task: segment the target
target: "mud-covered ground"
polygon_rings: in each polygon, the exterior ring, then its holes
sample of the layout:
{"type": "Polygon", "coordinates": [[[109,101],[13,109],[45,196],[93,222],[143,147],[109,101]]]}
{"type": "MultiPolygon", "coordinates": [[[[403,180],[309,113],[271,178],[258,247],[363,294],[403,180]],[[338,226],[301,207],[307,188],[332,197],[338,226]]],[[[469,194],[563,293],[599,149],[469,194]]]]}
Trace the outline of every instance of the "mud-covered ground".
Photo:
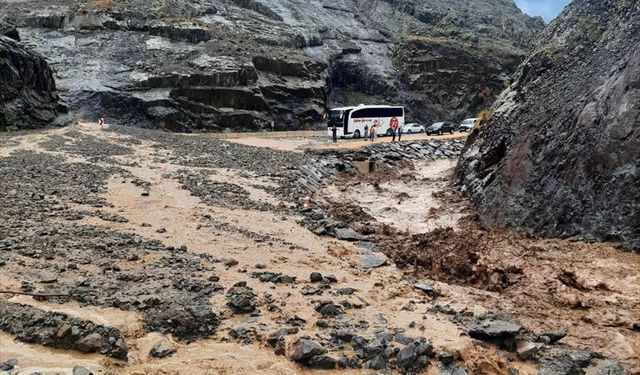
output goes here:
{"type": "Polygon", "coordinates": [[[604,357],[618,358],[631,374],[640,372],[640,255],[620,251],[613,245],[539,239],[507,232],[480,229],[465,200],[449,182],[455,159],[400,160],[372,175],[345,172],[308,197],[292,187],[298,168],[310,165],[317,155],[188,136],[117,127],[102,132],[87,124],[71,128],[0,136],[0,373],[33,374],[82,373],[78,365],[97,374],[290,374],[322,369],[327,372],[354,373],[389,372],[440,374],[573,374],[581,368],[589,374],[622,374],[619,364],[604,357]],[[331,230],[315,231],[317,225],[331,230]]]}

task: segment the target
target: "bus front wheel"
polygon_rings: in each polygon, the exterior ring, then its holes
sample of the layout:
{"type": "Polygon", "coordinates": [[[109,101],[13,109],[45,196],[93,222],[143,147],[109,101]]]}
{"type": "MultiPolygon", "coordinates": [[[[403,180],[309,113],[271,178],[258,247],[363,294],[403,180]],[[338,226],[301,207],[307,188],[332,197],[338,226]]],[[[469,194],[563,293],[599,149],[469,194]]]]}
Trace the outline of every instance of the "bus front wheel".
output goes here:
{"type": "Polygon", "coordinates": [[[356,130],[354,133],[354,138],[358,139],[361,138],[361,134],[359,130],[356,130]]]}

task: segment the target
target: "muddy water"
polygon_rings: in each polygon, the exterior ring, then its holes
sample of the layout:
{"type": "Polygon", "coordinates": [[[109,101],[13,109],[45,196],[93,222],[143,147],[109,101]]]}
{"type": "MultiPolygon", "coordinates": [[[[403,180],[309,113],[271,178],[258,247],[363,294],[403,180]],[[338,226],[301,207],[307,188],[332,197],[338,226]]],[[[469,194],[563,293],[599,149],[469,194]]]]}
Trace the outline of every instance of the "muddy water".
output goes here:
{"type": "MultiPolygon", "coordinates": [[[[337,202],[351,202],[361,207],[380,222],[387,224],[403,231],[408,231],[412,233],[427,233],[437,228],[458,227],[458,220],[462,217],[462,213],[446,209],[442,201],[433,196],[443,190],[455,167],[455,162],[450,160],[439,160],[432,162],[418,162],[413,174],[416,178],[409,181],[395,180],[382,183],[377,186],[363,182],[356,182],[348,186],[337,184],[332,185],[323,191],[322,197],[328,201],[337,202]]],[[[368,174],[368,163],[363,162],[361,166],[364,174],[368,174]]]]}
{"type": "Polygon", "coordinates": [[[400,178],[388,180],[375,187],[366,176],[340,180],[322,191],[321,195],[327,202],[352,202],[379,221],[414,234],[428,232],[435,228],[447,226],[457,230],[447,241],[453,242],[459,237],[467,237],[473,232],[480,242],[468,245],[477,248],[481,255],[480,266],[489,269],[516,269],[518,282],[500,293],[492,292],[464,285],[438,284],[448,300],[454,301],[459,308],[477,305],[490,309],[507,311],[519,319],[524,325],[538,333],[563,330],[569,334],[562,342],[578,348],[597,351],[620,360],[634,373],[640,373],[640,336],[630,328],[640,317],[640,255],[622,252],[610,244],[588,244],[572,241],[528,238],[509,231],[483,230],[465,218],[473,212],[465,201],[458,196],[451,184],[453,162],[417,163],[413,178],[400,178]],[[561,276],[567,272],[576,276],[573,285],[563,283],[561,276]]]}
{"type": "MultiPolygon", "coordinates": [[[[123,161],[135,161],[140,167],[125,167],[135,176],[152,184],[149,197],[141,197],[142,189],[120,178],[110,179],[105,197],[112,207],[101,209],[127,217],[129,223],[114,223],[91,217],[84,222],[160,240],[172,246],[186,245],[190,252],[237,259],[238,266],[227,269],[221,265],[215,265],[221,284],[227,287],[238,281],[247,281],[261,299],[265,292],[286,303],[281,314],[263,311],[258,320],[269,328],[263,335],[280,327],[274,320],[282,314],[296,314],[308,320],[299,335],[315,336],[322,333],[313,325],[319,316],[313,309],[315,299],[331,299],[330,295],[308,298],[299,293],[313,271],[336,275],[338,282],[333,288],[350,287],[357,289],[353,301],[364,304],[362,309],[348,311],[349,319],[371,321],[370,333],[381,325],[375,323],[384,317],[386,328],[404,328],[409,336],[426,336],[438,349],[458,354],[470,374],[505,374],[504,360],[494,349],[478,347],[445,317],[425,313],[431,304],[403,279],[403,273],[391,266],[366,272],[359,267],[358,249],[351,244],[317,236],[297,224],[298,217],[277,213],[206,205],[165,175],[186,167],[156,163],[153,156],[159,152],[144,140],[133,155],[117,157],[123,161]],[[265,265],[268,270],[298,277],[297,283],[272,288],[248,276],[258,264],[265,265]],[[270,241],[257,241],[242,231],[248,231],[271,237],[270,241]],[[206,214],[225,227],[208,226],[200,219],[206,214]],[[416,311],[407,311],[402,308],[412,300],[416,305],[416,311]],[[156,232],[163,227],[166,233],[156,232]]],[[[459,285],[436,284],[443,294],[437,303],[464,306],[481,314],[491,308],[503,309],[514,313],[526,324],[538,330],[566,329],[571,333],[566,342],[598,347],[631,363],[640,351],[637,337],[620,323],[638,318],[640,260],[635,255],[622,255],[614,249],[600,246],[576,246],[563,242],[520,243],[507,238],[496,246],[495,258],[508,259],[527,270],[527,288],[509,290],[501,294],[459,285]],[[551,282],[557,279],[557,265],[569,264],[590,288],[605,280],[615,293],[581,294],[551,282]],[[593,302],[591,311],[574,311],[556,307],[556,299],[584,298],[593,302]],[[555,300],[547,300],[551,285],[555,300]],[[586,323],[589,319],[603,322],[597,325],[586,323]]],[[[51,350],[40,346],[15,343],[11,337],[0,334],[0,359],[18,358],[21,375],[39,371],[45,374],[66,373],[75,365],[122,374],[275,374],[310,373],[258,343],[245,346],[227,342],[228,328],[246,324],[243,317],[234,316],[224,320],[215,339],[189,344],[178,342],[171,337],[142,331],[137,313],[68,304],[58,305],[36,302],[27,297],[14,297],[14,301],[53,310],[116,327],[123,331],[130,351],[129,363],[113,361],[101,356],[51,350]],[[149,349],[158,341],[169,341],[178,348],[177,354],[163,359],[149,359],[149,349]]],[[[417,165],[412,177],[383,183],[380,190],[357,181],[351,186],[332,186],[319,194],[327,199],[350,199],[379,220],[414,233],[423,233],[437,227],[450,226],[456,228],[465,208],[439,200],[440,193],[449,188],[447,181],[452,172],[453,162],[440,161],[417,165]]],[[[277,181],[255,178],[244,171],[213,169],[212,180],[237,184],[249,191],[251,199],[276,205],[281,203],[267,192],[277,186],[277,181]]],[[[20,282],[7,270],[0,268],[0,284],[18,288],[20,282]]],[[[80,132],[88,132],[107,141],[118,142],[122,137],[116,134],[96,132],[90,127],[80,127],[80,132]]],[[[225,312],[225,295],[217,294],[211,300],[214,311],[225,312]]],[[[511,362],[522,374],[531,375],[536,373],[530,365],[511,362]]],[[[38,139],[28,139],[14,149],[37,147],[38,139]]],[[[331,371],[326,374],[365,373],[369,371],[331,371]]],[[[437,371],[432,366],[427,373],[435,375],[437,371]]],[[[42,140],[48,133],[39,133],[42,140]]]]}
{"type": "Polygon", "coordinates": [[[17,371],[16,375],[29,375],[35,372],[39,372],[45,375],[62,374],[71,374],[71,369],[77,365],[89,368],[102,368],[106,361],[101,355],[94,354],[90,355],[84,355],[80,353],[59,350],[55,350],[38,345],[21,343],[16,341],[10,336],[4,333],[0,332],[0,362],[10,359],[16,359],[18,363],[17,371]]]}

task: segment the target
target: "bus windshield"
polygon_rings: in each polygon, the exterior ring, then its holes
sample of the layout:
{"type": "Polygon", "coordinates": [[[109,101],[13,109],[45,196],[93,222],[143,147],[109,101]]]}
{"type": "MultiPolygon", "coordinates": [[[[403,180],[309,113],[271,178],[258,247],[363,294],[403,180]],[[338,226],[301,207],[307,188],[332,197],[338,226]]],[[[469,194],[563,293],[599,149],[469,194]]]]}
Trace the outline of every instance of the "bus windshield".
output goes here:
{"type": "Polygon", "coordinates": [[[340,124],[341,126],[343,119],[344,115],[344,111],[342,110],[331,110],[329,114],[329,125],[331,126],[334,124],[340,124]]]}

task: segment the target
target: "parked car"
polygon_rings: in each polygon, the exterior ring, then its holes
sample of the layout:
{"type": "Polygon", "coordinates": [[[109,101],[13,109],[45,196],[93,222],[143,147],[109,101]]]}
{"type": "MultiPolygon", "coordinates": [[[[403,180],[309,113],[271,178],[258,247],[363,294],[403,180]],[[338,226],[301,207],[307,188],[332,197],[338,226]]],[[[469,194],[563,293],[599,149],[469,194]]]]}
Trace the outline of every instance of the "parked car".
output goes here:
{"type": "Polygon", "coordinates": [[[405,124],[405,125],[402,129],[403,134],[421,133],[425,133],[425,127],[422,125],[415,123],[408,123],[410,124],[405,124]]]}
{"type": "Polygon", "coordinates": [[[436,134],[441,135],[445,133],[448,133],[453,134],[455,130],[456,127],[454,123],[448,122],[438,122],[433,124],[426,129],[426,133],[427,135],[436,134]]]}
{"type": "Polygon", "coordinates": [[[478,122],[478,118],[469,118],[471,119],[466,119],[460,124],[459,129],[460,132],[468,132],[472,130],[478,122]]]}

